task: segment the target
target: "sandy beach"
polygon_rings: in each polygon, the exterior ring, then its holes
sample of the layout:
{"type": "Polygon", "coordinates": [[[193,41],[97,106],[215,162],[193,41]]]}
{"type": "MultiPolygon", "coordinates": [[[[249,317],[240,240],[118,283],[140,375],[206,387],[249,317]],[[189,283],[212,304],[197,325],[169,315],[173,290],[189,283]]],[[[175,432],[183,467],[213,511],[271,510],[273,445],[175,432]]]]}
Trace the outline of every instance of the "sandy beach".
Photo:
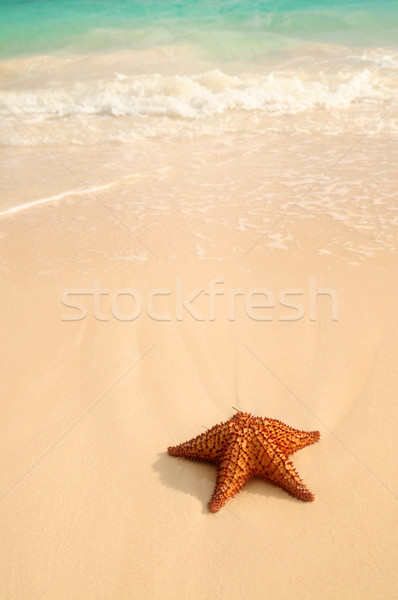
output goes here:
{"type": "Polygon", "coordinates": [[[2,489],[2,598],[22,598],[163,598],[395,598],[397,503],[396,431],[397,275],[394,237],[382,203],[373,202],[397,188],[392,142],[383,181],[373,179],[388,158],[375,150],[379,139],[365,140],[284,217],[282,207],[299,198],[326,160],[336,160],[351,140],[335,138],[328,146],[314,139],[325,159],[300,170],[308,156],[308,146],[296,136],[276,139],[271,136],[260,145],[257,137],[169,143],[161,155],[154,141],[133,146],[101,148],[95,155],[83,149],[59,148],[53,152],[75,173],[75,178],[44,147],[1,151],[4,174],[10,184],[1,221],[2,291],[2,489]],[[259,416],[275,417],[299,429],[321,431],[321,441],[294,456],[294,465],[317,499],[304,504],[264,481],[252,481],[216,515],[206,509],[215,483],[216,467],[169,457],[165,450],[232,416],[234,407],[259,416]],[[337,187],[345,200],[356,195],[358,173],[370,199],[359,215],[340,212],[332,190],[337,187]],[[282,178],[295,148],[294,178],[282,178]],[[367,227],[375,218],[380,224],[377,240],[367,227]],[[279,302],[281,292],[290,293],[288,308],[279,302]],[[108,168],[97,171],[106,154],[108,168]]]}

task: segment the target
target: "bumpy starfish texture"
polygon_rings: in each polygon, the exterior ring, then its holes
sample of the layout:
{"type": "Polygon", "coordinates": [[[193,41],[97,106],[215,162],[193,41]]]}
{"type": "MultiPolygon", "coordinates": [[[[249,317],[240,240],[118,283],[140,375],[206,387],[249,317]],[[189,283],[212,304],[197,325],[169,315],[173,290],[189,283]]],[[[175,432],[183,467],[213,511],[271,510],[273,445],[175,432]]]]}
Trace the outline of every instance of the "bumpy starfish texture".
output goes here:
{"type": "Polygon", "coordinates": [[[256,417],[244,412],[238,412],[229,421],[216,425],[200,435],[180,445],[168,448],[169,455],[218,464],[218,471],[215,489],[209,505],[210,511],[216,512],[222,508],[229,499],[237,494],[251,478],[259,478],[270,481],[299,499],[305,501],[313,501],[315,497],[302,481],[288,457],[297,451],[319,440],[321,434],[317,431],[307,432],[295,429],[275,419],[256,417]]]}

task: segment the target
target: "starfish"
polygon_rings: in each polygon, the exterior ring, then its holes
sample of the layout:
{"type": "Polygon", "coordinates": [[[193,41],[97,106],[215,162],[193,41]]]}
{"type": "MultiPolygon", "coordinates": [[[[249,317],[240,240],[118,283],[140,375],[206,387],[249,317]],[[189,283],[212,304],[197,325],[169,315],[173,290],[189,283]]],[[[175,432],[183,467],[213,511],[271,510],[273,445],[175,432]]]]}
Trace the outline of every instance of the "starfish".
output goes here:
{"type": "Polygon", "coordinates": [[[270,481],[302,501],[313,501],[315,497],[302,481],[288,457],[295,452],[319,440],[321,434],[317,431],[305,432],[291,427],[275,419],[256,417],[240,411],[229,420],[213,427],[194,438],[177,446],[167,448],[169,455],[218,464],[218,471],[215,489],[208,506],[211,512],[216,512],[222,508],[228,500],[239,492],[251,478],[259,478],[270,481]]]}

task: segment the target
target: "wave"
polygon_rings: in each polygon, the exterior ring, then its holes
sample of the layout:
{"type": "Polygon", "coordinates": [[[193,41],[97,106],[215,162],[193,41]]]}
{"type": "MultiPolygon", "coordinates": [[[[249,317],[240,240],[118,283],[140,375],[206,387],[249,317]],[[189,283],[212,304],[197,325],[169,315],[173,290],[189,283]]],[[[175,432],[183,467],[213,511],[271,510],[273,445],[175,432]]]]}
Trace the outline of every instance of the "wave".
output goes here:
{"type": "MultiPolygon", "coordinates": [[[[293,114],[310,109],[346,108],[355,103],[373,103],[388,99],[392,92],[379,81],[367,68],[352,76],[343,73],[339,81],[317,80],[311,81],[294,74],[275,74],[230,76],[217,69],[193,76],[167,76],[156,74],[131,77],[120,73],[115,73],[115,80],[92,85],[77,83],[70,88],[39,89],[32,91],[18,91],[1,93],[2,101],[17,115],[24,116],[63,117],[73,115],[100,115],[146,117],[173,117],[199,119],[234,110],[261,111],[276,114],[293,114]]],[[[2,114],[7,114],[3,107],[2,114]]]]}
{"type": "MultiPolygon", "coordinates": [[[[96,74],[77,81],[74,76],[82,67],[81,63],[71,64],[61,58],[50,64],[45,61],[22,63],[10,61],[6,69],[3,64],[4,81],[0,93],[0,114],[4,123],[0,132],[0,145],[33,145],[41,142],[61,144],[67,143],[90,144],[100,141],[131,141],[153,136],[208,135],[225,131],[252,131],[289,130],[335,132],[345,130],[360,132],[382,113],[385,108],[395,100],[398,87],[397,55],[382,53],[369,49],[366,53],[345,55],[343,60],[329,51],[327,60],[310,61],[306,67],[275,68],[269,71],[264,67],[253,72],[241,71],[231,74],[217,68],[194,74],[177,74],[157,73],[131,74],[114,69],[116,65],[96,57],[96,63],[88,62],[85,67],[87,73],[92,65],[96,64],[96,74]],[[62,67],[60,75],[55,76],[57,67],[62,67]]],[[[387,126],[395,131],[398,125],[391,116],[387,126]]],[[[376,132],[386,124],[381,123],[376,132]]]]}

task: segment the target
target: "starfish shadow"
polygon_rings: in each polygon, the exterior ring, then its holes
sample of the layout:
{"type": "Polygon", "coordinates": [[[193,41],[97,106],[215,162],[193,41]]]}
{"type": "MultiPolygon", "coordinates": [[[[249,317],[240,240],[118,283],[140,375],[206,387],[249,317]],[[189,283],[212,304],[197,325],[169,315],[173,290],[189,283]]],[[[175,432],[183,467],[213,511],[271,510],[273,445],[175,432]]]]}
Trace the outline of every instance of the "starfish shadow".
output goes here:
{"type": "Polygon", "coordinates": [[[170,457],[167,452],[159,453],[158,458],[152,466],[163,484],[171,488],[189,495],[200,500],[203,504],[207,512],[207,504],[210,499],[216,480],[216,467],[210,464],[202,462],[189,461],[183,458],[170,457]]]}
{"type": "MultiPolygon", "coordinates": [[[[209,511],[207,506],[213,493],[217,474],[217,466],[208,463],[192,461],[182,458],[170,457],[167,452],[159,453],[158,458],[152,466],[155,471],[159,476],[162,483],[171,488],[189,495],[200,500],[203,508],[202,512],[207,514],[209,511]]],[[[272,497],[297,503],[297,499],[291,496],[281,489],[275,486],[270,482],[260,479],[253,479],[248,482],[244,488],[235,498],[253,494],[260,495],[266,497],[272,497]]]]}

